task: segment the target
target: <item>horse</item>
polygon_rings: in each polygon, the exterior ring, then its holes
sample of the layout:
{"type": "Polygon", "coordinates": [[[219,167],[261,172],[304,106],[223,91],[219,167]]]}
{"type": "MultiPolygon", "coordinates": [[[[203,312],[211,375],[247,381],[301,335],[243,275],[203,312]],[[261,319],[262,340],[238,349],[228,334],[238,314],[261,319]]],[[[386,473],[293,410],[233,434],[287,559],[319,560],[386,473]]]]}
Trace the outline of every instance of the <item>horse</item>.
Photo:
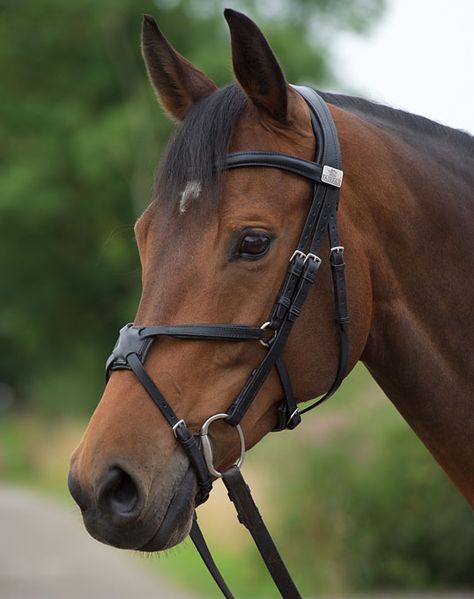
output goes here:
{"type": "MultiPolygon", "coordinates": [[[[206,496],[198,455],[182,448],[186,445],[201,448],[193,441],[206,422],[207,463],[214,478],[238,461],[244,443],[248,449],[281,424],[281,407],[287,381],[292,380],[294,403],[299,405],[330,390],[341,369],[344,377],[361,361],[465,498],[474,507],[474,360],[471,348],[474,338],[472,273],[474,268],[474,137],[429,120],[359,98],[320,92],[337,132],[344,174],[336,220],[344,246],[333,247],[327,234],[321,240],[319,256],[294,252],[311,203],[313,182],[299,173],[264,162],[236,168],[220,168],[228,155],[293,156],[297,165],[312,163],[323,141],[315,134],[310,107],[299,91],[288,83],[270,46],[257,25],[242,13],[228,9],[224,12],[230,31],[235,82],[221,89],[173,48],[150,16],[143,17],[142,51],[149,80],[164,111],[180,124],[163,157],[152,201],[136,223],[135,231],[142,269],[142,292],[132,331],[154,330],[161,338],[126,342],[142,343],[139,364],[112,369],[104,393],[70,462],[69,489],[82,511],[85,526],[94,538],[117,547],[156,552],[179,544],[192,529],[194,507],[206,496]],[[228,423],[229,406],[270,350],[278,331],[268,329],[268,317],[289,265],[301,259],[305,267],[317,266],[317,284],[312,286],[281,351],[287,368],[283,374],[274,362],[238,421],[228,423]],[[347,351],[341,368],[340,337],[334,323],[338,310],[338,295],[333,293],[333,250],[344,249],[347,318],[339,319],[348,330],[347,351]],[[218,323],[229,323],[232,331],[245,322],[231,344],[218,323]]],[[[296,424],[297,409],[283,422],[296,424]]]]}

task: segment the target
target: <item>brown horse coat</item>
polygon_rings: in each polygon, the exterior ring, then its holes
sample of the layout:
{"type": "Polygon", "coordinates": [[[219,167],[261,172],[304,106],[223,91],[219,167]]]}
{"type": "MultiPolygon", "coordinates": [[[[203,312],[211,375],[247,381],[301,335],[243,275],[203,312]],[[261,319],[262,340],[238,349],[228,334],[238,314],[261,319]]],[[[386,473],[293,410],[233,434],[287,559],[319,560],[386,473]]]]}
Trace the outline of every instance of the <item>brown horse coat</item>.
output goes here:
{"type": "MultiPolygon", "coordinates": [[[[474,214],[472,191],[474,180],[474,143],[472,137],[406,114],[360,100],[325,94],[338,129],[345,172],[339,214],[341,237],[345,246],[350,321],[350,369],[361,359],[395,405],[472,506],[474,502],[473,318],[474,214]]],[[[163,185],[135,227],[143,274],[143,290],[135,322],[143,325],[209,322],[261,324],[268,315],[305,217],[311,186],[306,180],[274,169],[240,169],[225,174],[217,200],[211,200],[212,184],[191,180],[178,197],[163,197],[163,189],[173,190],[176,172],[162,172],[163,185]],[[266,231],[273,237],[270,249],[260,260],[243,260],[231,252],[246,229],[266,231]]],[[[70,489],[83,510],[86,527],[98,539],[124,548],[161,549],[181,541],[188,534],[196,487],[186,459],[162,417],[131,372],[114,372],[71,463],[70,489]]],[[[223,92],[171,47],[150,17],[144,18],[143,51],[150,80],[164,109],[185,127],[194,119],[207,125],[200,142],[212,145],[224,95],[241,98],[232,126],[227,127],[231,150],[270,149],[312,160],[316,146],[305,103],[287,84],[269,45],[255,25],[238,12],[226,11],[231,33],[234,70],[241,91],[223,92]]],[[[196,432],[211,414],[225,411],[265,350],[258,345],[160,339],[147,357],[147,366],[177,414],[196,432]]],[[[298,401],[305,401],[328,390],[337,366],[337,345],[329,268],[327,258],[284,352],[298,401]]],[[[267,381],[242,422],[247,445],[252,446],[274,427],[281,388],[275,372],[267,381]]],[[[231,463],[238,451],[237,435],[220,421],[213,430],[219,467],[231,463]]],[[[181,152],[194,141],[182,136],[181,152]]]]}

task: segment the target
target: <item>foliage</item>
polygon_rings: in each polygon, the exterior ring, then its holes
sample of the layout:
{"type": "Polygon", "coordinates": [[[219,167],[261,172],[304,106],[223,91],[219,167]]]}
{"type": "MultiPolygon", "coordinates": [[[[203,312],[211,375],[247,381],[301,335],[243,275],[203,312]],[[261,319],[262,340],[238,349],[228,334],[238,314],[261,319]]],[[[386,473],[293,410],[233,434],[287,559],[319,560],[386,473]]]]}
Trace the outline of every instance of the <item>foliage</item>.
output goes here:
{"type": "Polygon", "coordinates": [[[317,579],[321,585],[336,591],[447,588],[474,588],[474,532],[472,511],[414,434],[400,418],[388,414],[378,418],[371,414],[372,423],[366,422],[362,429],[350,428],[323,448],[301,447],[304,457],[296,469],[287,464],[289,475],[279,495],[284,501],[281,535],[285,539],[290,534],[298,538],[298,543],[291,544],[292,559],[303,572],[308,571],[312,580],[317,579]]]}
{"type": "MultiPolygon", "coordinates": [[[[142,67],[138,41],[141,12],[156,14],[161,26],[176,47],[222,85],[230,80],[229,49],[221,2],[214,0],[142,0],[113,0],[66,2],[59,0],[0,0],[0,69],[2,73],[2,100],[0,106],[0,234],[2,249],[0,253],[1,343],[0,380],[10,384],[25,401],[39,400],[39,408],[52,411],[89,410],[96,401],[102,382],[102,365],[121,323],[132,319],[139,292],[139,268],[132,228],[135,219],[149,199],[155,164],[172,127],[157,108],[142,67]]],[[[258,16],[292,80],[331,81],[329,33],[338,27],[362,30],[379,14],[383,0],[361,0],[270,2],[244,1],[228,3],[258,16]]]]}
{"type": "Polygon", "coordinates": [[[84,419],[59,419],[54,422],[54,426],[49,418],[24,413],[15,415],[10,415],[0,419],[0,483],[7,481],[16,485],[32,487],[61,499],[66,498],[72,510],[76,509],[68,492],[66,483],[68,466],[71,453],[76,446],[85,425],[84,419]]]}

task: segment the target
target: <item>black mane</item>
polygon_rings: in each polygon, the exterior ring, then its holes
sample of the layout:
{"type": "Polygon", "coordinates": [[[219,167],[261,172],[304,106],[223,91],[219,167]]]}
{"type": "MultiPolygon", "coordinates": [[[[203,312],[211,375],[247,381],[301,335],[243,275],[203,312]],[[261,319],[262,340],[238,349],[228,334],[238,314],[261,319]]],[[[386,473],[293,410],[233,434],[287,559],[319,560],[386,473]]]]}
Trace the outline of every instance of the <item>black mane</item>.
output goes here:
{"type": "MultiPolygon", "coordinates": [[[[170,141],[161,162],[156,183],[156,198],[171,211],[175,211],[180,202],[182,192],[189,181],[198,181],[201,186],[200,197],[214,205],[219,199],[221,172],[215,170],[214,166],[223,162],[228,151],[232,135],[238,119],[247,104],[247,98],[238,85],[232,84],[217,91],[210,96],[198,102],[190,111],[170,141]]],[[[422,148],[426,151],[427,143],[431,154],[439,155],[440,161],[450,155],[457,161],[474,154],[474,138],[468,133],[447,127],[423,117],[392,108],[357,97],[322,92],[318,92],[326,102],[347,110],[366,120],[393,132],[413,146],[422,148]]]]}
{"type": "Polygon", "coordinates": [[[210,96],[198,102],[189,112],[183,122],[178,128],[169,143],[161,162],[156,183],[157,197],[171,211],[180,203],[181,195],[189,181],[199,181],[201,188],[201,197],[216,201],[220,192],[221,172],[215,170],[215,165],[223,162],[228,152],[232,135],[239,116],[246,106],[247,98],[238,85],[232,84],[218,90],[210,96]]]}
{"type": "MultiPolygon", "coordinates": [[[[391,130],[403,137],[421,136],[430,137],[470,151],[474,151],[474,137],[467,132],[449,127],[427,118],[358,97],[317,91],[326,102],[347,110],[369,121],[391,130]]],[[[421,142],[425,144],[426,140],[421,142]]]]}

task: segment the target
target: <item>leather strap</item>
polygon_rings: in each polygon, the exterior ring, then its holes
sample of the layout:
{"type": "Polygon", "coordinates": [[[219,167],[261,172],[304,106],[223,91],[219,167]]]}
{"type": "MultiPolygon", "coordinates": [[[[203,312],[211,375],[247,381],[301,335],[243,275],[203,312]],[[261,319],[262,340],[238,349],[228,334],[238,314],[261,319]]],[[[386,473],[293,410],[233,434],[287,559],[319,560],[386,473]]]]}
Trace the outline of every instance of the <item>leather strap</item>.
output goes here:
{"type": "Polygon", "coordinates": [[[256,505],[252,497],[250,489],[243,478],[240,470],[236,465],[222,473],[222,479],[228,491],[229,497],[236,509],[239,521],[248,529],[261,555],[266,566],[283,598],[288,599],[302,599],[267,529],[256,505]]]}
{"type": "Polygon", "coordinates": [[[228,154],[225,162],[221,168],[230,170],[239,167],[248,167],[252,166],[277,168],[281,170],[285,170],[311,180],[317,183],[322,183],[321,177],[323,169],[323,166],[314,162],[283,153],[262,151],[242,151],[228,154]]]}
{"type": "MultiPolygon", "coordinates": [[[[340,189],[329,185],[314,186],[312,201],[298,242],[297,249],[292,258],[272,311],[269,327],[276,331],[266,356],[252,372],[238,395],[229,408],[227,422],[234,426],[239,423],[250,406],[280,354],[294,322],[299,316],[310,287],[314,281],[321,261],[318,255],[324,235],[335,221],[340,189]]],[[[314,131],[318,139],[316,158],[328,163],[339,170],[341,165],[339,144],[331,115],[324,101],[312,90],[307,91],[304,87],[314,131]]],[[[229,155],[233,167],[266,164],[267,157],[265,152],[241,152],[229,155]]],[[[330,390],[332,394],[340,383],[345,372],[347,349],[347,336],[340,334],[341,346],[337,377],[330,390]]],[[[287,156],[271,153],[272,159],[267,164],[289,170],[287,156]]],[[[298,163],[300,159],[293,159],[292,165],[298,163]]],[[[304,171],[308,161],[302,161],[304,171]]]]}
{"type": "Polygon", "coordinates": [[[144,338],[162,336],[171,336],[184,339],[205,340],[218,340],[223,339],[229,341],[256,341],[264,339],[264,331],[259,327],[235,324],[189,324],[187,325],[167,325],[144,327],[137,327],[142,329],[141,336],[144,338]]]}
{"type": "Polygon", "coordinates": [[[190,536],[197,550],[209,572],[226,599],[234,599],[234,597],[224,580],[211,554],[203,535],[197,522],[197,515],[195,510],[193,517],[192,528],[191,526],[190,536]]]}
{"type": "Polygon", "coordinates": [[[199,490],[197,499],[197,503],[204,503],[208,498],[212,488],[212,484],[207,466],[200,448],[196,439],[185,425],[184,421],[179,419],[143,366],[139,357],[135,354],[130,354],[127,358],[129,364],[134,373],[164,417],[173,430],[176,438],[182,447],[189,459],[196,473],[199,490]]]}
{"type": "Polygon", "coordinates": [[[278,415],[278,422],[276,426],[273,430],[275,432],[287,429],[291,430],[301,423],[301,419],[294,396],[288,372],[283,360],[280,355],[276,360],[275,364],[282,388],[284,392],[284,401],[279,405],[277,413],[278,415]]]}
{"type": "Polygon", "coordinates": [[[347,309],[347,305],[344,276],[344,249],[342,246],[336,247],[331,250],[331,267],[335,301],[336,315],[336,322],[338,326],[339,334],[339,343],[340,353],[337,372],[334,380],[330,388],[325,395],[299,411],[301,415],[319,406],[326,401],[335,393],[342,383],[347,369],[348,359],[348,331],[347,331],[349,320],[347,309]]]}
{"type": "Polygon", "coordinates": [[[301,312],[301,308],[318,271],[320,262],[310,259],[305,263],[301,277],[290,306],[288,309],[285,320],[277,331],[270,344],[268,352],[257,368],[253,370],[237,397],[231,405],[227,412],[228,414],[227,422],[234,426],[240,422],[269,374],[277,359],[280,355],[295,322],[301,312]]]}
{"type": "Polygon", "coordinates": [[[249,341],[264,340],[265,332],[262,328],[253,326],[233,324],[198,324],[147,326],[136,326],[129,322],[120,331],[118,340],[106,364],[106,380],[108,380],[111,371],[122,369],[131,369],[127,359],[130,354],[136,354],[143,365],[153,341],[160,336],[172,336],[179,339],[204,340],[249,341]]]}

